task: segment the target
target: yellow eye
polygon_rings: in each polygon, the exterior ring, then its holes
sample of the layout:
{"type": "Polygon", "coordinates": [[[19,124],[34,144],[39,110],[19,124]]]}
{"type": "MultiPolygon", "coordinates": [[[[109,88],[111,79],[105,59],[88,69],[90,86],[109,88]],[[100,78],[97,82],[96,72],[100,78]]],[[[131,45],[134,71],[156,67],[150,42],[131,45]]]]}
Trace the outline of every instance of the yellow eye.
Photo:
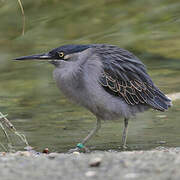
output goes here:
{"type": "Polygon", "coordinates": [[[62,58],[64,57],[64,52],[58,52],[59,57],[62,58]]]}

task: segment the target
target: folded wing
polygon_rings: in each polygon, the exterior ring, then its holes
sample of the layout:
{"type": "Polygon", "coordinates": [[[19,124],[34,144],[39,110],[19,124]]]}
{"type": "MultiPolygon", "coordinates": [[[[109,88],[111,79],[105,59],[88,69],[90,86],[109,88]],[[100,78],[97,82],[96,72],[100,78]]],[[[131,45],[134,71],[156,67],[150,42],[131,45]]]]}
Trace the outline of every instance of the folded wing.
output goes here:
{"type": "Polygon", "coordinates": [[[103,65],[103,71],[99,81],[103,88],[109,93],[114,96],[117,96],[121,98],[128,104],[134,106],[134,105],[143,104],[148,105],[157,110],[164,111],[168,109],[171,104],[171,100],[169,99],[155,86],[150,77],[147,73],[146,69],[143,63],[135,56],[131,53],[123,49],[119,48],[115,46],[104,45],[103,49],[102,47],[97,48],[96,46],[97,52],[101,58],[103,65]]]}

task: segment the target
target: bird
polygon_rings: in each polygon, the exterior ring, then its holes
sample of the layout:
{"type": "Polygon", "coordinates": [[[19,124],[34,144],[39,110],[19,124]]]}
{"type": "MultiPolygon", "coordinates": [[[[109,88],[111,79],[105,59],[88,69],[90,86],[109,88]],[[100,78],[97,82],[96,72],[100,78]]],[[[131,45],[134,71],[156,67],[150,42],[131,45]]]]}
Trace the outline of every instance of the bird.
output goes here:
{"type": "Polygon", "coordinates": [[[15,58],[14,60],[41,60],[49,62],[55,66],[53,73],[53,76],[57,86],[68,99],[84,107],[96,116],[96,125],[84,139],[76,146],[75,151],[77,150],[86,149],[85,145],[91,138],[100,129],[102,120],[119,120],[124,119],[124,125],[122,135],[122,148],[126,149],[127,132],[129,119],[134,117],[138,113],[143,112],[151,108],[160,111],[165,111],[172,106],[171,99],[166,96],[153,82],[150,76],[148,75],[146,67],[139,58],[129,51],[115,45],[105,44],[72,44],[70,45],[63,45],[45,53],[15,58]]]}

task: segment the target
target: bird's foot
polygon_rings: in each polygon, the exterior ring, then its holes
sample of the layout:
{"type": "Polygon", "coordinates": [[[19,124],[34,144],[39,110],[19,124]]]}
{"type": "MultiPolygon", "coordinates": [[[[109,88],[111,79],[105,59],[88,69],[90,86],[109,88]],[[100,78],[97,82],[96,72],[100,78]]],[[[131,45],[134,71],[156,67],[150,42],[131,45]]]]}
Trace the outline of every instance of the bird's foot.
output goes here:
{"type": "Polygon", "coordinates": [[[123,151],[127,150],[128,147],[126,145],[122,145],[121,147],[123,151]]]}
{"type": "Polygon", "coordinates": [[[76,147],[77,148],[71,149],[67,152],[69,153],[80,152],[87,153],[91,151],[85,146],[81,143],[78,143],[76,147]]]}

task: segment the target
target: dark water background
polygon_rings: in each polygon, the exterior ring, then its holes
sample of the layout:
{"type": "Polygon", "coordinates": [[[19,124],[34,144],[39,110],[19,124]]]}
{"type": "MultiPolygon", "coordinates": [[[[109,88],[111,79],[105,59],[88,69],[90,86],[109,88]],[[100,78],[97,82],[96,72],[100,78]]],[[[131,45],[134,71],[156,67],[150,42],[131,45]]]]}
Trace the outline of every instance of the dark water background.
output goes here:
{"type": "MultiPolygon", "coordinates": [[[[0,0],[0,111],[5,114],[8,114],[8,117],[18,130],[26,135],[30,145],[41,151],[43,148],[47,147],[52,151],[65,151],[75,146],[82,138],[86,136],[95,123],[95,117],[85,109],[69,102],[58,90],[52,77],[53,66],[47,63],[33,62],[13,62],[12,58],[20,56],[49,51],[51,49],[64,44],[72,44],[105,43],[117,45],[131,51],[139,57],[148,66],[148,71],[156,85],[167,94],[180,92],[180,4],[179,0],[152,0],[148,1],[144,0],[75,0],[40,0],[36,1],[22,0],[25,12],[26,20],[25,36],[22,36],[22,15],[17,1],[4,0],[0,0]]],[[[163,146],[180,146],[180,100],[176,100],[173,107],[169,111],[164,113],[151,110],[140,115],[130,121],[128,137],[128,144],[130,149],[150,149],[160,145],[164,142],[163,146]]],[[[87,144],[101,150],[118,149],[121,143],[121,136],[123,124],[121,121],[103,123],[101,131],[87,144]]],[[[14,142],[17,149],[23,148],[23,145],[18,140],[14,142]]],[[[7,144],[3,134],[1,134],[1,143],[7,144]]]]}

